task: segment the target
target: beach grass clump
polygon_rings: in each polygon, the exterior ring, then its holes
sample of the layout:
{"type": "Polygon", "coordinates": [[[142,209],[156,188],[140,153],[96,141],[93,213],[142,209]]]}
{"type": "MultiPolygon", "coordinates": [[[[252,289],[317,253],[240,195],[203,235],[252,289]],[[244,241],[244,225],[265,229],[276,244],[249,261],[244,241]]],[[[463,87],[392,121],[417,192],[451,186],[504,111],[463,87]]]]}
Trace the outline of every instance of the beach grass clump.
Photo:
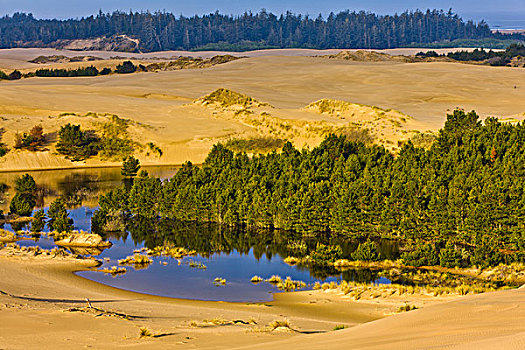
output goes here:
{"type": "Polygon", "coordinates": [[[321,283],[317,281],[314,283],[313,290],[320,290],[321,288],[321,283]]]}
{"type": "Polygon", "coordinates": [[[344,330],[342,329],[348,328],[344,325],[337,325],[332,329],[335,331],[340,330],[344,330]]]}
{"type": "Polygon", "coordinates": [[[302,281],[297,281],[293,280],[288,276],[286,279],[276,284],[277,288],[281,290],[287,291],[294,291],[298,289],[304,288],[306,287],[306,283],[302,281]]]}
{"type": "Polygon", "coordinates": [[[148,266],[153,262],[151,258],[145,255],[139,254],[134,254],[134,255],[126,257],[125,259],[118,260],[118,264],[121,265],[135,265],[135,267],[139,267],[141,266],[143,267],[148,266]]]}
{"type": "Polygon", "coordinates": [[[225,286],[227,282],[226,279],[220,277],[216,277],[213,282],[215,286],[225,286]]]}
{"type": "Polygon", "coordinates": [[[141,327],[139,331],[139,338],[153,337],[153,333],[147,328],[145,327],[141,327]]]}
{"type": "Polygon", "coordinates": [[[187,256],[194,256],[198,253],[194,250],[189,250],[183,247],[176,247],[168,243],[167,245],[155,247],[148,252],[148,255],[153,256],[161,256],[170,257],[176,259],[181,259],[187,256]]]}
{"type": "Polygon", "coordinates": [[[256,284],[263,282],[265,280],[261,277],[256,275],[252,277],[250,281],[251,283],[256,284]]]}
{"type": "Polygon", "coordinates": [[[399,313],[403,312],[407,312],[412,310],[419,309],[414,305],[413,305],[406,304],[400,307],[397,312],[399,313]]]}
{"type": "Polygon", "coordinates": [[[110,268],[99,269],[98,271],[105,273],[103,274],[108,274],[114,277],[124,274],[127,272],[126,268],[122,267],[113,266],[110,268]]]}
{"type": "Polygon", "coordinates": [[[190,260],[188,265],[192,268],[197,268],[202,270],[206,270],[207,268],[207,266],[205,264],[191,260],[190,260]]]}
{"type": "Polygon", "coordinates": [[[290,257],[286,257],[284,260],[285,263],[292,266],[296,265],[301,262],[301,259],[299,259],[295,257],[289,256],[290,257]]]}
{"type": "Polygon", "coordinates": [[[280,276],[276,275],[272,275],[270,278],[266,279],[266,282],[273,284],[277,284],[282,282],[282,278],[280,276]]]}
{"type": "Polygon", "coordinates": [[[290,330],[292,329],[290,324],[288,320],[275,320],[270,323],[269,324],[269,328],[273,331],[283,329],[290,330]]]}

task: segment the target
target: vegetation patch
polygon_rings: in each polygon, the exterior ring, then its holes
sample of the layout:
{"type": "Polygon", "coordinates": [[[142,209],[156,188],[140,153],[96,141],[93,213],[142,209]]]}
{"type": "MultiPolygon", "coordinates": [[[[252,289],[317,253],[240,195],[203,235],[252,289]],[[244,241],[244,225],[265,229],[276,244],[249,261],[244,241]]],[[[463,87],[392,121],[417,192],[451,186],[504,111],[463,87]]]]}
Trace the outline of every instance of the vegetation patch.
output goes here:
{"type": "Polygon", "coordinates": [[[36,125],[27,133],[22,134],[18,133],[15,134],[15,138],[14,149],[26,149],[33,152],[38,151],[42,151],[45,143],[45,138],[42,125],[36,125]]]}
{"type": "Polygon", "coordinates": [[[112,266],[111,268],[107,268],[96,270],[106,274],[108,274],[114,277],[124,274],[127,272],[126,268],[122,267],[112,266]]]}
{"type": "Polygon", "coordinates": [[[217,106],[223,108],[227,108],[237,106],[248,108],[268,106],[268,104],[260,102],[244,94],[223,88],[219,88],[213,92],[195,101],[195,103],[206,105],[210,105],[217,106]]]}
{"type": "Polygon", "coordinates": [[[274,151],[279,150],[284,146],[285,140],[278,138],[270,136],[262,136],[258,137],[253,137],[246,139],[235,138],[229,140],[225,143],[225,147],[235,152],[256,153],[266,153],[274,151]]]}
{"type": "Polygon", "coordinates": [[[118,264],[121,265],[133,265],[136,267],[146,267],[150,265],[153,262],[152,259],[145,255],[137,254],[132,255],[134,256],[129,256],[124,259],[118,260],[118,264]]]}

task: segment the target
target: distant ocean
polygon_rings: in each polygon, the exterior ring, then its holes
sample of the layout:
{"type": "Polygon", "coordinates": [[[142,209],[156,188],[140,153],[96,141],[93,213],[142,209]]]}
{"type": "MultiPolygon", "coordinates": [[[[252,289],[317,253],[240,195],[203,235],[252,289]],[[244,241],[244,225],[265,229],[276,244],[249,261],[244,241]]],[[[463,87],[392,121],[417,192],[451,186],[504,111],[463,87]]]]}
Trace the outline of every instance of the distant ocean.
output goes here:
{"type": "Polygon", "coordinates": [[[515,13],[477,13],[473,14],[465,13],[460,13],[460,16],[465,20],[471,19],[477,22],[483,19],[487,22],[491,29],[525,29],[525,8],[517,10],[515,13]]]}

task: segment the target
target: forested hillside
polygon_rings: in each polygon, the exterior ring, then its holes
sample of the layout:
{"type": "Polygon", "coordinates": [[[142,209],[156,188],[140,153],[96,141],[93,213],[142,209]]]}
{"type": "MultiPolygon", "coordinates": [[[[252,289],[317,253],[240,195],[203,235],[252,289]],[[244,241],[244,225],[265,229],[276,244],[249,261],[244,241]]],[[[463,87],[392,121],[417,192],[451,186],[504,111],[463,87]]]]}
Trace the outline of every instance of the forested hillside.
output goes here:
{"type": "Polygon", "coordinates": [[[263,11],[257,14],[247,13],[236,17],[215,13],[203,16],[179,17],[167,12],[147,13],[133,13],[115,12],[111,14],[100,13],[96,16],[79,19],[59,20],[37,20],[30,14],[18,13],[0,18],[0,48],[36,46],[48,46],[57,47],[59,41],[125,35],[139,40],[139,50],[147,51],[186,49],[212,49],[241,50],[269,47],[280,48],[346,48],[379,49],[401,47],[416,43],[429,43],[460,39],[477,39],[491,37],[491,32],[487,24],[483,22],[476,24],[471,21],[465,22],[454,13],[435,10],[405,12],[401,14],[381,16],[372,13],[343,11],[337,14],[332,13],[327,18],[306,16],[289,13],[279,16],[263,11]]]}
{"type": "Polygon", "coordinates": [[[93,218],[93,230],[102,229],[130,216],[155,218],[159,215],[184,221],[214,222],[236,226],[291,230],[310,235],[333,233],[355,238],[378,237],[433,241],[442,239],[467,246],[499,247],[512,250],[524,250],[525,184],[525,125],[502,123],[490,117],[482,124],[475,113],[456,110],[447,120],[436,141],[428,151],[407,143],[396,157],[382,147],[362,145],[332,134],[313,151],[295,149],[290,143],[285,144],[281,152],[250,157],[242,153],[235,154],[220,144],[215,146],[201,168],[186,163],[173,178],[165,181],[144,175],[134,180],[133,186],[112,191],[100,199],[100,208],[93,218]]]}

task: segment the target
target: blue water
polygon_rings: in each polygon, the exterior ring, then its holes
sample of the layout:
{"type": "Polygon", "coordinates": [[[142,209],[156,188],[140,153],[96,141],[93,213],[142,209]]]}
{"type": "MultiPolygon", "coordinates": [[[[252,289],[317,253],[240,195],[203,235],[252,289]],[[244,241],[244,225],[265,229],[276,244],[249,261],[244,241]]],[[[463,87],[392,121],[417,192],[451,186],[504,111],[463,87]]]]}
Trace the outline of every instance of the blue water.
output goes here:
{"type": "MultiPolygon", "coordinates": [[[[313,275],[308,268],[303,268],[286,264],[281,256],[275,255],[269,257],[265,255],[257,260],[251,248],[248,253],[240,253],[235,250],[230,253],[215,253],[208,257],[198,256],[186,257],[180,260],[180,264],[176,259],[165,257],[152,257],[153,263],[144,269],[136,269],[131,266],[126,266],[127,272],[123,275],[113,276],[94,271],[84,271],[77,273],[79,276],[111,286],[131,291],[161,296],[190,299],[238,302],[258,302],[272,300],[272,293],[280,291],[274,286],[265,282],[254,285],[249,280],[255,275],[267,278],[273,275],[278,275],[285,279],[288,275],[295,280],[302,280],[309,285],[305,288],[310,289],[315,282],[341,281],[344,277],[339,273],[326,278],[319,278],[313,275]],[[216,277],[226,278],[227,282],[225,286],[215,286],[213,282],[216,277]],[[190,261],[202,263],[208,267],[202,270],[188,265],[190,261]]],[[[133,250],[140,249],[145,245],[141,243],[135,244],[133,240],[120,238],[116,240],[112,239],[113,246],[99,254],[96,258],[105,261],[101,267],[118,266],[118,260],[133,254],[133,250]]],[[[18,242],[22,246],[38,246],[45,249],[51,249],[55,247],[53,241],[42,235],[40,239],[25,239],[18,242]]],[[[391,283],[387,278],[377,277],[375,283],[391,283]]]]}

